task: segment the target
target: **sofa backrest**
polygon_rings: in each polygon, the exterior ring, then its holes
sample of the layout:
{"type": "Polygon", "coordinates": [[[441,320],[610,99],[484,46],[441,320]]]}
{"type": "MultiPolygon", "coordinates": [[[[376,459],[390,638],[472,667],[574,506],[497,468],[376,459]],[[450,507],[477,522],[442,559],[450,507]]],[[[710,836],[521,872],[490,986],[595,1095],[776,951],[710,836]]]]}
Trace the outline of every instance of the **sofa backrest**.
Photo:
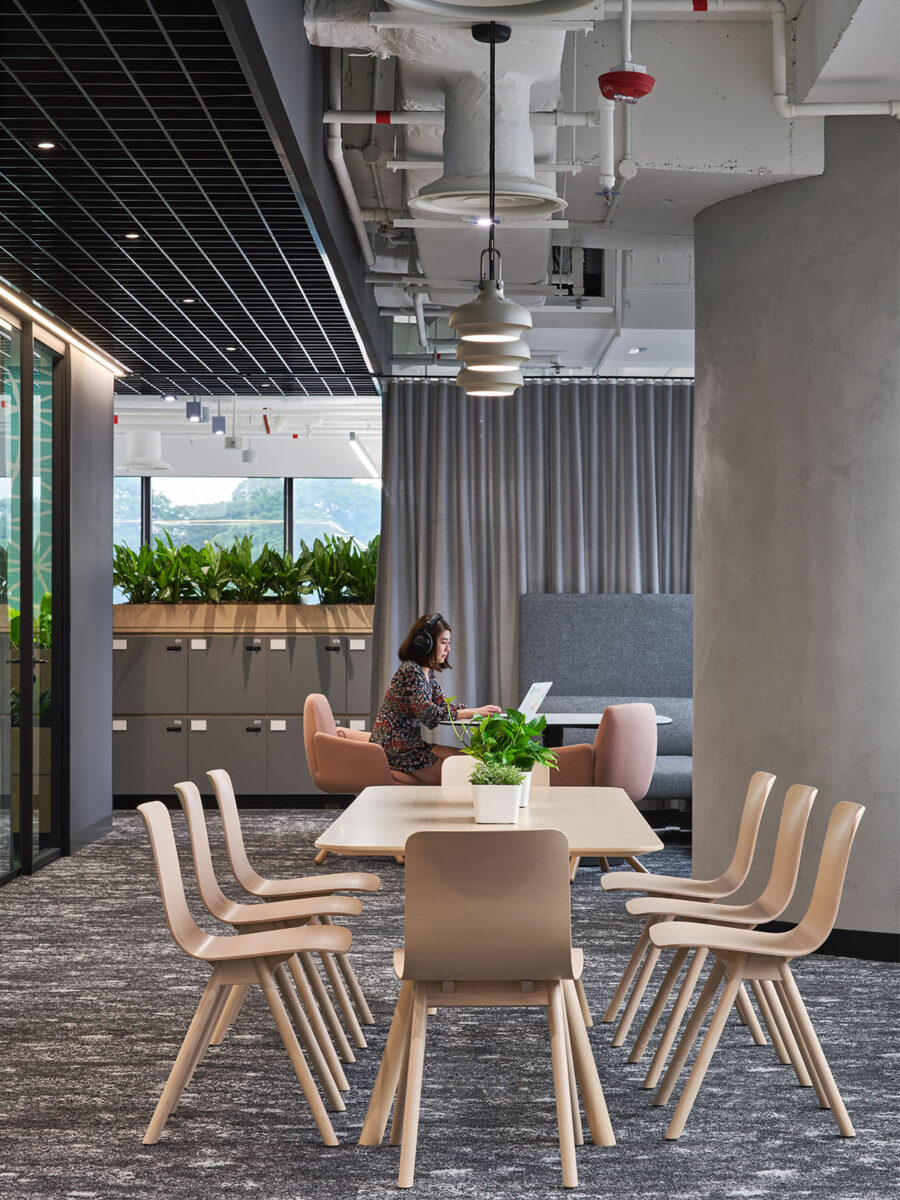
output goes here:
{"type": "Polygon", "coordinates": [[[563,594],[529,593],[520,597],[520,689],[522,693],[533,681],[552,680],[554,685],[547,702],[555,695],[595,697],[606,696],[645,698],[691,696],[693,596],[684,594],[563,594]]]}

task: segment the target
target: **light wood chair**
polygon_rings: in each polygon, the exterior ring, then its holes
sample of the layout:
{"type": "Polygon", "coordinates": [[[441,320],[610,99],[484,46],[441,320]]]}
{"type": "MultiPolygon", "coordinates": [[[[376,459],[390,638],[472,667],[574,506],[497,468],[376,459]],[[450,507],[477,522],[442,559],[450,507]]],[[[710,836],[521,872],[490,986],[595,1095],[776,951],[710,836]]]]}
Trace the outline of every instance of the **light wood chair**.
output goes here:
{"type": "MultiPolygon", "coordinates": [[[[382,884],[379,876],[366,872],[348,872],[280,879],[266,878],[258,874],[249,861],[244,843],[239,813],[230,776],[226,770],[218,769],[206,772],[212,782],[222,822],[227,856],[234,877],[245,891],[263,900],[296,899],[327,895],[337,891],[376,892],[382,884]]],[[[355,1005],[363,1024],[374,1025],[374,1019],[351,964],[346,954],[326,955],[321,959],[354,1045],[364,1049],[367,1044],[353,1009],[355,1005]],[[352,1003],[346,993],[349,987],[352,1003]]],[[[302,964],[307,968],[308,978],[327,1017],[322,998],[326,993],[317,972],[309,969],[309,956],[302,964]]],[[[331,918],[323,915],[320,919],[326,925],[331,918]]]]}
{"type": "MultiPolygon", "coordinates": [[[[768,881],[760,896],[753,902],[737,905],[658,897],[632,898],[625,904],[628,911],[636,916],[707,922],[751,929],[779,917],[790,901],[795,889],[809,817],[817,792],[816,788],[805,785],[792,785],[786,792],[768,881]]],[[[693,994],[707,955],[706,949],[699,948],[694,953],[643,1086],[651,1089],[657,1083],[693,994]]],[[[680,948],[675,954],[629,1055],[628,1062],[637,1062],[641,1058],[660,1019],[669,996],[691,952],[688,948],[680,948]]],[[[802,1065],[791,1051],[790,1035],[786,1043],[783,1036],[783,1015],[777,1000],[772,1005],[758,981],[752,980],[751,985],[766,1026],[780,1060],[784,1063],[793,1062],[802,1083],[808,1087],[810,1079],[801,1077],[802,1065]]],[[[765,1039],[744,987],[737,992],[736,1004],[740,1018],[749,1029],[757,1044],[765,1044],[765,1039]]],[[[662,953],[657,947],[650,947],[649,957],[662,953]]]]}
{"type": "Polygon", "coordinates": [[[450,1007],[542,1006],[547,1007],[564,1187],[578,1186],[575,1145],[583,1142],[577,1094],[580,1090],[594,1144],[616,1144],[573,984],[582,969],[583,953],[571,946],[567,840],[559,830],[520,830],[500,831],[418,832],[406,842],[405,946],[394,955],[395,971],[403,983],[360,1139],[362,1145],[381,1144],[393,1099],[397,1095],[390,1144],[401,1144],[399,1187],[413,1184],[428,1009],[450,1007]]]}
{"type": "MultiPolygon", "coordinates": [[[[308,898],[245,904],[232,901],[221,890],[214,869],[200,792],[194,782],[186,781],[175,785],[187,822],[199,895],[211,914],[241,932],[302,925],[327,917],[344,919],[360,914],[363,905],[357,897],[333,894],[308,898]]],[[[295,1025],[324,1092],[333,1110],[342,1111],[345,1106],[339,1093],[350,1088],[324,1021],[339,1034],[336,1039],[339,1050],[353,1061],[353,1055],[327,993],[320,1004],[315,995],[299,958],[295,954],[287,962],[302,1007],[290,1006],[295,1025]]],[[[240,1011],[247,989],[235,987],[225,1006],[221,1019],[210,1040],[213,1045],[220,1044],[240,1011]]]]}
{"type": "Polygon", "coordinates": [[[853,1137],[855,1132],[790,969],[790,961],[815,951],[830,934],[837,916],[850,852],[865,807],[844,801],[836,805],[829,820],[810,905],[803,919],[790,931],[776,933],[681,921],[655,925],[649,933],[655,946],[674,949],[706,947],[717,959],[653,1101],[656,1106],[666,1104],[720,986],[724,982],[723,990],[665,1136],[676,1140],[681,1134],[737,994],[744,980],[761,982],[784,1010],[785,1024],[822,1108],[830,1108],[843,1137],[853,1137]]]}
{"type": "MultiPolygon", "coordinates": [[[[752,862],[763,812],[776,777],[765,772],[755,772],[749,782],[735,848],[730,864],[722,874],[714,879],[698,880],[652,873],[616,872],[607,873],[601,879],[601,887],[607,891],[641,891],[654,896],[670,896],[706,901],[722,900],[732,895],[745,883],[752,862]]],[[[649,961],[650,929],[657,919],[649,916],[620,979],[603,1019],[605,1023],[613,1022],[622,1007],[633,980],[634,986],[615,1035],[620,1045],[624,1041],[650,979],[655,961],[649,961]]]]}
{"type": "Polygon", "coordinates": [[[336,1145],[338,1141],[301,1049],[281,997],[290,1005],[293,994],[284,965],[295,954],[313,952],[345,953],[352,942],[350,931],[339,926],[311,925],[224,937],[209,935],[196,924],[187,906],[170,815],[165,805],[158,800],[138,806],[150,838],[166,919],[174,939],[187,955],[210,964],[213,969],[143,1140],[145,1145],[156,1144],[168,1117],[177,1105],[207,1049],[233,989],[260,985],[324,1144],[336,1145]]]}

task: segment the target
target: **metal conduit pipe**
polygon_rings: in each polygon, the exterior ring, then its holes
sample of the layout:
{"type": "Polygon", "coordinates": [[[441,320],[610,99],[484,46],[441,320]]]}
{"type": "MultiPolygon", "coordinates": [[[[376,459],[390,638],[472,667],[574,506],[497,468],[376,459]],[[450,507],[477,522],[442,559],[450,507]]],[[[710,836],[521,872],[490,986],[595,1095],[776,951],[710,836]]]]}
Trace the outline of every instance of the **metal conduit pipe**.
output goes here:
{"type": "MultiPolygon", "coordinates": [[[[336,121],[359,125],[381,124],[400,125],[422,125],[444,127],[445,110],[380,110],[376,111],[354,110],[327,110],[323,116],[323,123],[332,124],[336,121]]],[[[576,127],[602,125],[606,119],[605,114],[599,111],[587,112],[536,111],[530,113],[531,124],[539,126],[576,127]]]]}
{"type": "Polygon", "coordinates": [[[330,101],[333,107],[330,111],[329,131],[326,141],[326,151],[344,200],[367,267],[371,269],[375,264],[375,255],[363,219],[344,156],[341,123],[341,75],[342,49],[335,47],[329,50],[329,81],[330,101]]]}
{"type": "Polygon", "coordinates": [[[416,322],[419,343],[424,350],[428,351],[432,347],[429,347],[425,322],[424,309],[424,292],[418,290],[413,297],[413,304],[416,322]]]}

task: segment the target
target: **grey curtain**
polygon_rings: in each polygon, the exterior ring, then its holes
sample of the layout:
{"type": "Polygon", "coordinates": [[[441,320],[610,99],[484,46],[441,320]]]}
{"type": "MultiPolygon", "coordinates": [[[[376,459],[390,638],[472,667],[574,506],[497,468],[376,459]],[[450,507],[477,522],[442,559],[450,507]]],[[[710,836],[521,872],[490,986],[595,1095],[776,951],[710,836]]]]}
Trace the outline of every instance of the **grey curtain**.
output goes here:
{"type": "Polygon", "coordinates": [[[689,380],[534,381],[508,399],[469,398],[451,382],[391,380],[384,399],[382,528],[377,583],[372,706],[376,707],[397,664],[396,650],[417,614],[440,610],[453,627],[452,669],[442,680],[445,692],[469,704],[518,704],[518,597],[525,592],[690,592],[691,459],[693,383],[689,380]]]}

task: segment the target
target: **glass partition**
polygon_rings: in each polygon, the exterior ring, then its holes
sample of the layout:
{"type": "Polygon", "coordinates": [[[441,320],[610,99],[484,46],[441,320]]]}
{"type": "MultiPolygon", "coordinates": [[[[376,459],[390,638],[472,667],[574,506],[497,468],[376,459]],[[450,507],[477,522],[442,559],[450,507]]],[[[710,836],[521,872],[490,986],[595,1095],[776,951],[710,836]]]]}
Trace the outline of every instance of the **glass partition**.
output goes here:
{"type": "Polygon", "coordinates": [[[229,545],[237,538],[252,535],[254,552],[258,552],[267,544],[280,551],[284,548],[284,485],[282,479],[252,478],[179,477],[175,478],[153,477],[151,485],[151,538],[162,537],[167,530],[176,545],[185,543],[200,548],[207,540],[229,545]]]}
{"type": "Polygon", "coordinates": [[[21,416],[21,332],[0,320],[0,616],[3,626],[0,638],[0,877],[20,865],[19,824],[19,742],[18,727],[20,720],[17,653],[12,644],[10,615],[14,604],[9,592],[17,588],[20,569],[20,548],[19,505],[12,503],[18,492],[19,432],[21,416]]]}
{"type": "Polygon", "coordinates": [[[53,618],[52,573],[53,549],[53,390],[54,366],[58,356],[36,342],[34,354],[32,433],[33,444],[32,493],[32,651],[33,673],[32,709],[32,791],[33,795],[32,840],[33,855],[60,845],[60,832],[52,770],[51,742],[53,719],[52,690],[53,618]]]}
{"type": "Polygon", "coordinates": [[[381,530],[381,481],[377,479],[319,478],[296,478],[293,482],[294,505],[293,509],[294,553],[298,553],[301,540],[310,545],[314,539],[326,533],[343,537],[352,537],[365,546],[381,530]]]}

